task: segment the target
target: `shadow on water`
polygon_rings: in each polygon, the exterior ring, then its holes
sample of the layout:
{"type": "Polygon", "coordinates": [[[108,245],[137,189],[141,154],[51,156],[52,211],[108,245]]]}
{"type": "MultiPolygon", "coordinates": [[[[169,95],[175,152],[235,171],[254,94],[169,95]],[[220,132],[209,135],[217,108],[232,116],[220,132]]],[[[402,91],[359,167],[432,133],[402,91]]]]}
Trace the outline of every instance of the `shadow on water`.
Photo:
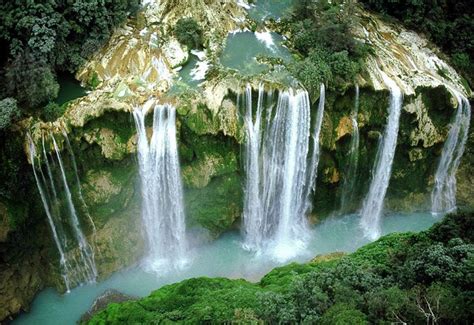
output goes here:
{"type": "Polygon", "coordinates": [[[85,96],[87,89],[83,88],[78,80],[75,79],[73,75],[69,74],[61,74],[57,76],[60,87],[57,99],[55,101],[58,105],[62,105],[67,102],[72,100],[78,98],[85,96]]]}

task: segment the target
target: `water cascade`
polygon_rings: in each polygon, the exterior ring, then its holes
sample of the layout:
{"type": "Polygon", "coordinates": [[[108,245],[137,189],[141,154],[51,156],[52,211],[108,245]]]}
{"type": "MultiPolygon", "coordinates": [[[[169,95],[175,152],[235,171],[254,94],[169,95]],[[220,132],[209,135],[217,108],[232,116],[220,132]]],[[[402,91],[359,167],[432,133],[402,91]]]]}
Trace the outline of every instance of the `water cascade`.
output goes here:
{"type": "Polygon", "coordinates": [[[356,182],[358,165],[359,141],[359,131],[357,119],[359,106],[359,87],[360,86],[356,85],[355,90],[355,99],[353,108],[351,114],[351,121],[352,127],[350,147],[349,155],[349,159],[344,175],[344,179],[342,187],[340,213],[343,214],[349,212],[349,206],[353,200],[354,196],[354,187],[356,182]]]}
{"type": "Polygon", "coordinates": [[[385,83],[388,87],[390,91],[390,102],[388,112],[387,124],[382,138],[379,144],[375,161],[369,192],[364,200],[361,212],[361,225],[364,231],[365,236],[373,240],[379,238],[381,234],[380,218],[382,213],[384,200],[389,183],[391,173],[392,165],[394,158],[398,134],[400,116],[403,98],[402,92],[393,80],[381,72],[385,83]]]}
{"type": "Polygon", "coordinates": [[[433,214],[452,212],[456,210],[456,172],[463,154],[468,135],[469,126],[471,115],[471,108],[469,102],[465,97],[454,91],[458,104],[458,106],[454,120],[450,129],[446,140],[444,144],[439,163],[435,176],[435,184],[431,196],[432,207],[431,209],[433,214]]]}
{"type": "Polygon", "coordinates": [[[76,160],[66,131],[63,128],[63,134],[67,148],[70,154],[70,157],[75,175],[75,179],[77,187],[77,190],[80,202],[82,206],[82,208],[89,221],[91,225],[93,230],[93,235],[95,239],[96,233],[96,228],[92,218],[89,213],[88,208],[83,196],[79,178],[78,174],[78,170],[76,160]]]}
{"type": "Polygon", "coordinates": [[[305,206],[303,213],[309,213],[312,207],[310,199],[310,195],[315,192],[316,188],[317,169],[319,164],[320,152],[320,148],[319,143],[322,124],[323,119],[324,115],[325,99],[325,88],[324,84],[321,84],[320,89],[320,95],[319,99],[318,110],[315,119],[312,133],[313,145],[311,153],[310,162],[307,179],[307,185],[305,188],[305,192],[304,196],[306,205],[305,206]]]}
{"type": "Polygon", "coordinates": [[[82,231],[81,227],[68,183],[58,145],[53,135],[50,136],[52,140],[57,159],[60,169],[61,178],[64,188],[63,187],[69,212],[69,220],[72,227],[73,233],[77,242],[79,250],[79,256],[86,278],[89,282],[93,282],[97,277],[97,272],[94,259],[94,253],[82,231]]]}
{"type": "MultiPolygon", "coordinates": [[[[53,156],[49,158],[45,148],[44,138],[42,138],[42,151],[44,162],[46,166],[47,176],[48,180],[43,172],[41,164],[35,165],[36,160],[42,161],[39,157],[34,143],[28,134],[30,157],[34,175],[52,234],[60,256],[60,264],[61,274],[65,284],[66,290],[69,291],[72,286],[81,284],[84,282],[88,283],[95,282],[97,277],[97,271],[94,256],[94,252],[82,231],[77,212],[74,203],[73,196],[70,190],[68,181],[59,148],[55,138],[51,134],[51,140],[55,150],[56,162],[53,156]],[[56,163],[59,167],[59,171],[55,172],[54,168],[56,163]],[[65,201],[67,209],[63,207],[65,201]]],[[[72,150],[69,154],[73,155],[72,150]]]]}
{"type": "Polygon", "coordinates": [[[175,108],[170,105],[158,105],[154,106],[153,127],[153,133],[150,141],[148,141],[145,119],[147,112],[151,106],[144,105],[143,108],[135,108],[133,113],[138,135],[138,157],[143,199],[142,206],[142,216],[147,242],[148,255],[146,259],[147,266],[152,270],[162,270],[170,265],[175,268],[183,266],[186,262],[185,257],[186,242],[185,233],[185,218],[183,202],[183,194],[177,148],[175,117],[175,108]]]}
{"type": "Polygon", "coordinates": [[[315,142],[309,158],[311,117],[309,97],[307,91],[290,89],[279,93],[276,105],[272,102],[270,94],[266,99],[263,85],[259,86],[255,115],[252,99],[252,90],[250,86],[246,88],[243,112],[244,127],[246,131],[245,152],[245,164],[246,178],[243,222],[244,248],[258,252],[266,250],[274,257],[280,260],[286,260],[298,253],[299,249],[304,248],[307,237],[307,221],[306,216],[310,207],[309,198],[314,182],[319,155],[319,136],[324,106],[324,87],[321,88],[322,95],[313,133],[315,142]]]}
{"type": "MultiPolygon", "coordinates": [[[[41,182],[36,171],[35,163],[37,152],[34,144],[29,135],[28,134],[29,144],[29,148],[30,158],[34,175],[35,180],[40,194],[44,209],[47,216],[48,222],[52,232],[54,241],[58,250],[60,256],[59,260],[60,264],[61,273],[67,292],[69,292],[71,287],[69,276],[70,272],[70,266],[67,260],[64,251],[64,246],[63,242],[59,239],[59,235],[56,229],[55,223],[53,218],[52,211],[50,204],[51,200],[48,196],[45,189],[46,183],[43,173],[40,166],[38,166],[42,177],[41,182]]],[[[52,180],[49,164],[47,161],[47,169],[50,180],[52,180]]],[[[56,195],[54,187],[51,188],[54,192],[54,198],[56,198],[56,195]]],[[[43,149],[44,147],[44,141],[43,143],[43,149]]]]}

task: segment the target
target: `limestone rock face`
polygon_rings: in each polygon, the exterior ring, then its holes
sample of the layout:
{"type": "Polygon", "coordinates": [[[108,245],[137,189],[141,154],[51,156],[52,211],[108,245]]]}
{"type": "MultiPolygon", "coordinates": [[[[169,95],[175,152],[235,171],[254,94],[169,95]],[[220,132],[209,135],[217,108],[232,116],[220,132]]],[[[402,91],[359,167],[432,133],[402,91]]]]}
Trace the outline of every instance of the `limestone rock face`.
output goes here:
{"type": "Polygon", "coordinates": [[[44,224],[40,224],[35,227],[33,237],[27,226],[25,229],[17,229],[8,236],[8,241],[0,243],[0,254],[2,261],[0,264],[0,320],[6,320],[6,322],[17,314],[22,311],[28,311],[30,303],[38,291],[48,284],[53,284],[55,275],[53,270],[50,274],[46,274],[50,268],[50,261],[44,259],[44,247],[49,244],[50,237],[44,224]]]}
{"type": "Polygon", "coordinates": [[[343,137],[344,136],[353,132],[353,127],[352,122],[349,116],[343,116],[340,120],[338,125],[336,129],[336,135],[337,133],[336,140],[336,141],[343,137]]]}
{"type": "Polygon", "coordinates": [[[9,267],[3,266],[5,265],[0,266],[0,319],[5,319],[18,313],[22,310],[26,310],[37,291],[45,285],[38,271],[43,267],[43,262],[39,254],[34,255],[30,256],[25,260],[17,264],[9,265],[9,267]]]}
{"type": "Polygon", "coordinates": [[[139,200],[134,200],[125,210],[115,212],[101,228],[97,232],[95,236],[90,238],[94,245],[96,253],[95,258],[96,263],[100,277],[100,279],[104,279],[114,272],[137,263],[144,252],[144,242],[141,233],[141,225],[140,210],[139,200]]]}
{"type": "Polygon", "coordinates": [[[238,170],[237,169],[237,158],[233,152],[223,154],[213,153],[204,153],[202,157],[194,163],[191,164],[184,167],[182,171],[183,181],[187,186],[194,188],[202,188],[208,185],[212,177],[221,175],[238,170]]]}
{"type": "Polygon", "coordinates": [[[96,143],[101,147],[101,151],[103,156],[108,159],[115,160],[122,160],[129,152],[130,148],[126,143],[121,143],[116,134],[111,129],[103,128],[99,128],[92,130],[92,132],[85,132],[83,135],[84,138],[89,144],[96,143]]]}
{"type": "Polygon", "coordinates": [[[187,48],[183,47],[175,38],[171,38],[168,42],[163,45],[162,50],[163,55],[167,58],[171,68],[175,68],[184,65],[188,61],[189,55],[187,48]]]}
{"type": "Polygon", "coordinates": [[[465,89],[457,72],[439,57],[439,50],[430,45],[427,40],[416,33],[405,29],[401,26],[384,22],[376,16],[364,11],[360,11],[360,27],[355,31],[360,39],[372,45],[375,51],[375,55],[367,60],[367,69],[369,73],[368,83],[372,85],[375,90],[388,89],[383,81],[382,72],[395,81],[405,95],[414,95],[418,87],[428,87],[435,88],[439,86],[446,86],[450,92],[457,91],[470,98],[471,93],[470,89],[465,89]]]}
{"type": "Polygon", "coordinates": [[[411,130],[410,137],[411,145],[416,146],[420,144],[425,148],[431,147],[436,143],[443,141],[444,137],[439,133],[430,117],[429,117],[427,108],[424,104],[420,95],[416,97],[414,101],[404,106],[403,108],[407,113],[415,114],[417,126],[411,130]]]}
{"type": "Polygon", "coordinates": [[[152,0],[148,2],[148,6],[144,14],[149,24],[163,24],[170,30],[180,18],[187,17],[192,17],[202,26],[205,38],[209,39],[209,51],[214,52],[219,48],[223,38],[231,31],[235,29],[241,25],[245,16],[245,12],[243,8],[237,5],[236,1],[202,0],[166,0],[164,1],[152,0]]]}
{"type": "Polygon", "coordinates": [[[471,116],[471,128],[466,145],[466,149],[456,176],[457,182],[457,191],[456,195],[457,201],[457,205],[461,208],[465,209],[469,211],[474,209],[474,202],[473,200],[474,194],[474,137],[473,118],[471,116]]]}
{"type": "Polygon", "coordinates": [[[110,172],[104,171],[96,171],[92,170],[87,173],[86,179],[86,183],[83,189],[86,201],[92,204],[105,204],[110,202],[112,196],[119,194],[121,190],[121,186],[114,181],[110,172]]]}

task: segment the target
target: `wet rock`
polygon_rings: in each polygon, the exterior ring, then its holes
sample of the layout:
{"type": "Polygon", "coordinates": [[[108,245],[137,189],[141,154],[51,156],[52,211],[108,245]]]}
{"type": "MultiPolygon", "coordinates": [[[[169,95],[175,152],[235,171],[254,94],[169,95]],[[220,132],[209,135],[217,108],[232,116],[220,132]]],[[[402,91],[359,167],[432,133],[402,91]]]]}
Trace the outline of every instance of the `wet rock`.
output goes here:
{"type": "Polygon", "coordinates": [[[353,130],[353,126],[352,123],[351,118],[347,116],[343,116],[340,120],[336,130],[337,137],[336,135],[336,141],[348,134],[351,134],[353,130]]]}
{"type": "MultiPolygon", "coordinates": [[[[437,143],[442,141],[443,138],[436,128],[430,117],[428,113],[428,109],[423,102],[422,95],[418,95],[414,100],[403,107],[404,110],[409,113],[415,115],[416,122],[417,126],[410,131],[410,136],[411,146],[416,146],[421,143],[424,148],[430,147],[437,143]]],[[[433,107],[432,109],[437,109],[433,107]]]]}
{"type": "Polygon", "coordinates": [[[368,138],[373,140],[377,140],[381,139],[382,136],[381,132],[377,131],[369,131],[368,134],[368,138]]]}
{"type": "Polygon", "coordinates": [[[86,201],[90,204],[105,204],[109,202],[113,196],[119,194],[121,190],[121,185],[116,182],[112,177],[112,173],[105,171],[100,171],[90,170],[87,174],[86,178],[87,182],[83,188],[85,196],[86,201]]]}
{"type": "MultiPolygon", "coordinates": [[[[0,243],[0,255],[1,259],[0,268],[0,321],[10,318],[23,311],[28,311],[30,303],[39,290],[41,290],[45,285],[46,280],[43,272],[48,272],[49,266],[47,262],[43,259],[39,243],[36,241],[41,238],[47,238],[41,227],[37,227],[34,234],[35,238],[32,242],[25,239],[27,234],[12,233],[9,237],[9,241],[5,243],[0,243]]],[[[51,273],[51,277],[55,276],[51,273]]]]}
{"type": "Polygon", "coordinates": [[[113,130],[106,128],[99,128],[83,134],[84,138],[89,144],[96,143],[101,147],[102,154],[105,158],[113,160],[122,160],[128,153],[129,148],[126,143],[121,142],[120,138],[113,130]]]}

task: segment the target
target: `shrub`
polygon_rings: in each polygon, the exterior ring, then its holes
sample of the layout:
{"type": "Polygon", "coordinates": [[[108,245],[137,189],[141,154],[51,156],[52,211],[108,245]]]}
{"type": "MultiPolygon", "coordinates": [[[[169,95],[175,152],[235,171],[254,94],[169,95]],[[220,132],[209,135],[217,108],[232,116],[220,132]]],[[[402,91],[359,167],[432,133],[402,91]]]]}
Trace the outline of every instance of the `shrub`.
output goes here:
{"type": "Polygon", "coordinates": [[[18,108],[17,105],[17,101],[13,98],[6,98],[0,101],[0,131],[9,127],[12,121],[15,117],[19,117],[20,113],[18,108]]]}
{"type": "Polygon", "coordinates": [[[203,40],[202,39],[202,30],[198,23],[192,18],[182,18],[178,20],[174,29],[174,34],[179,42],[184,45],[185,45],[190,49],[194,48],[198,49],[202,47],[203,40]]]}
{"type": "Polygon", "coordinates": [[[53,121],[64,114],[66,106],[65,105],[61,106],[54,102],[49,102],[44,108],[42,114],[43,119],[46,121],[53,121]]]}
{"type": "Polygon", "coordinates": [[[305,86],[311,93],[315,93],[319,91],[320,84],[332,79],[332,71],[329,65],[326,60],[326,56],[322,55],[322,51],[318,51],[314,50],[304,60],[295,62],[294,64],[290,65],[290,70],[298,80],[302,82],[305,86]]]}
{"type": "Polygon", "coordinates": [[[363,59],[370,53],[368,46],[355,39],[351,32],[351,27],[354,22],[353,8],[354,4],[350,2],[337,0],[332,1],[324,0],[307,0],[296,2],[292,14],[286,20],[286,25],[292,35],[294,49],[304,55],[304,59],[291,65],[290,69],[297,78],[312,92],[317,91],[321,83],[327,83],[329,88],[344,90],[348,85],[353,83],[356,74],[361,72],[363,59]]]}
{"type": "MultiPolygon", "coordinates": [[[[474,285],[472,275],[474,248],[472,241],[464,242],[461,238],[443,237],[441,242],[436,240],[440,229],[457,229],[467,222],[464,218],[450,217],[425,232],[417,234],[410,233],[389,235],[340,259],[329,262],[300,265],[295,263],[275,269],[264,277],[260,283],[254,284],[241,280],[197,278],[166,286],[154,292],[148,297],[135,302],[109,306],[106,310],[95,316],[91,324],[101,324],[107,322],[152,323],[176,321],[184,323],[235,323],[239,322],[281,324],[304,323],[331,324],[380,324],[399,323],[420,324],[424,322],[431,323],[435,319],[441,324],[469,324],[473,317],[472,305],[474,285]]],[[[458,232],[447,232],[452,236],[458,232]]]]}
{"type": "Polygon", "coordinates": [[[8,68],[6,74],[7,90],[9,95],[17,99],[19,103],[29,108],[36,108],[56,98],[58,94],[59,88],[55,75],[51,68],[42,61],[35,59],[31,54],[25,54],[17,57],[8,68]]]}
{"type": "Polygon", "coordinates": [[[368,324],[366,315],[349,304],[340,303],[333,306],[326,311],[320,321],[320,325],[331,325],[335,324],[340,325],[357,325],[368,324]]]}

